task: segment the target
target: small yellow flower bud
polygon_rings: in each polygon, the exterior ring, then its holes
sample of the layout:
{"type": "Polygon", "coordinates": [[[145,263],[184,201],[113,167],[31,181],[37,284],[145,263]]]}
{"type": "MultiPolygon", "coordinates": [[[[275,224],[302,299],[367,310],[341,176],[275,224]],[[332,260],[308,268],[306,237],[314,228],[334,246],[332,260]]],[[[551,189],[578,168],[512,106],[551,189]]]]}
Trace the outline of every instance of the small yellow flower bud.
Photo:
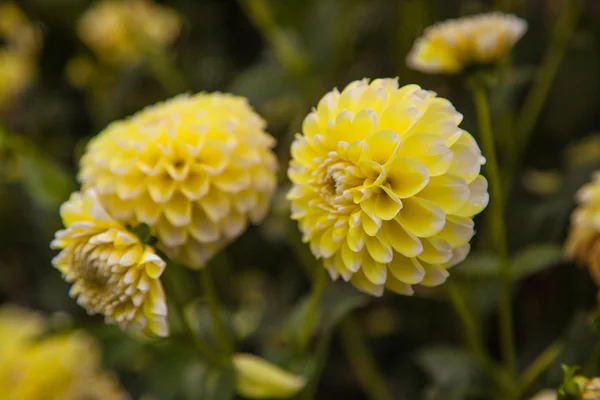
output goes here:
{"type": "Polygon", "coordinates": [[[237,374],[236,391],[241,395],[248,398],[260,399],[269,398],[288,398],[293,396],[303,388],[305,384],[305,380],[284,370],[273,364],[259,357],[249,354],[239,353],[234,356],[233,361],[237,374]]]}

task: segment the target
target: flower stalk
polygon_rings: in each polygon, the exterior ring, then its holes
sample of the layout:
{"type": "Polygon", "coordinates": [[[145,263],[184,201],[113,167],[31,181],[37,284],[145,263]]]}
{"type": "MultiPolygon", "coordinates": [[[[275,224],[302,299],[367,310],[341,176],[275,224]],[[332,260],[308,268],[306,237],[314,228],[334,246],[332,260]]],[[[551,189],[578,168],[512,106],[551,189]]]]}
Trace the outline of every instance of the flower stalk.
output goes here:
{"type": "Polygon", "coordinates": [[[502,186],[499,165],[497,159],[496,147],[492,129],[489,106],[483,82],[475,77],[469,81],[469,86],[472,93],[478,121],[480,138],[482,149],[487,161],[485,168],[490,188],[490,204],[492,239],[499,258],[500,270],[502,281],[502,293],[500,305],[500,334],[502,353],[505,365],[511,376],[516,376],[516,358],[513,327],[512,304],[512,283],[506,236],[506,231],[504,209],[504,199],[502,193],[502,186]]]}
{"type": "Polygon", "coordinates": [[[354,371],[359,382],[370,400],[391,400],[392,398],[386,383],[385,379],[378,370],[372,354],[367,346],[366,341],[356,320],[350,314],[341,323],[339,329],[340,336],[345,353],[354,371]]]}
{"type": "Polygon", "coordinates": [[[559,13],[559,19],[556,23],[553,34],[552,41],[545,54],[542,62],[535,73],[534,82],[529,91],[524,102],[522,110],[517,119],[515,129],[515,147],[508,155],[511,159],[509,165],[509,178],[506,182],[511,182],[514,174],[520,163],[526,149],[555,77],[562,62],[569,41],[573,34],[582,10],[582,0],[564,1],[563,7],[559,13]]]}
{"type": "Polygon", "coordinates": [[[227,357],[230,357],[233,351],[233,345],[223,323],[219,309],[219,302],[214,285],[214,281],[209,267],[202,268],[199,273],[202,290],[208,304],[215,335],[220,348],[227,357]]]}
{"type": "Polygon", "coordinates": [[[319,311],[319,303],[323,293],[327,279],[325,269],[321,267],[316,267],[313,272],[313,276],[312,287],[309,300],[308,307],[306,311],[306,318],[299,340],[299,350],[303,353],[307,351],[314,328],[316,324],[319,311]]]}

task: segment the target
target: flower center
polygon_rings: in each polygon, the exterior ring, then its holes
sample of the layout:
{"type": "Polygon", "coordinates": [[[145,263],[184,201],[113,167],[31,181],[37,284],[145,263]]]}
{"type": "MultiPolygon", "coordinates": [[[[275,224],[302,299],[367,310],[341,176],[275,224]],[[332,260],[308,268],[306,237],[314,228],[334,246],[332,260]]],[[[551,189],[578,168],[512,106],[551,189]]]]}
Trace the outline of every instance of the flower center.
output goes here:
{"type": "Polygon", "coordinates": [[[93,258],[88,255],[78,266],[78,272],[79,276],[85,283],[87,285],[96,290],[102,290],[106,288],[109,282],[110,277],[106,270],[102,267],[106,264],[97,258],[93,258]]]}

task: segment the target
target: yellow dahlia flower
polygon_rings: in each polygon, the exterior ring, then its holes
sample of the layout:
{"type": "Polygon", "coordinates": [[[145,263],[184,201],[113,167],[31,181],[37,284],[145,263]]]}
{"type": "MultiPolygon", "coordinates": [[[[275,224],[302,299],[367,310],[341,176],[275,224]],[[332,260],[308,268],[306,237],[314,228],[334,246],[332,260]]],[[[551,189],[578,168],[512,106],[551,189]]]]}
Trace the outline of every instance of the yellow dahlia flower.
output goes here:
{"type": "Polygon", "coordinates": [[[61,216],[66,229],[57,232],[51,246],[62,250],[52,261],[53,265],[60,270],[67,281],[73,284],[70,294],[77,298],[77,302],[91,314],[102,313],[105,317],[107,322],[119,324],[123,329],[133,326],[150,335],[165,336],[169,333],[166,319],[167,311],[164,292],[159,278],[165,267],[165,262],[157,255],[152,247],[142,244],[137,237],[109,215],[101,205],[94,190],[90,189],[83,193],[74,193],[68,201],[61,206],[61,216]]]}
{"type": "Polygon", "coordinates": [[[160,5],[148,0],[103,0],[94,3],[82,16],[78,23],[78,33],[82,41],[92,49],[101,60],[112,65],[122,65],[140,61],[149,50],[163,49],[172,44],[179,34],[181,27],[181,20],[178,14],[171,9],[160,5]]]}
{"type": "Polygon", "coordinates": [[[276,159],[271,150],[275,140],[264,130],[265,122],[252,109],[245,98],[220,93],[202,94],[192,96],[181,95],[165,102],[147,108],[128,119],[113,123],[91,141],[81,161],[80,180],[84,187],[94,187],[108,212],[120,221],[133,225],[145,222],[158,239],[158,245],[169,257],[194,268],[203,267],[212,255],[243,232],[249,222],[258,223],[265,216],[276,185],[276,159]]]}
{"type": "Polygon", "coordinates": [[[577,192],[576,197],[579,204],[571,216],[571,225],[568,237],[565,246],[565,254],[568,259],[576,260],[578,263],[587,265],[591,275],[597,286],[600,286],[600,171],[594,173],[592,181],[584,186],[577,192]]]}
{"type": "Polygon", "coordinates": [[[427,28],[423,36],[417,39],[407,58],[408,67],[427,73],[439,73],[452,74],[460,72],[463,68],[471,64],[489,63],[497,60],[510,51],[516,42],[523,36],[527,29],[527,22],[516,16],[495,12],[448,20],[427,28]]]}
{"type": "Polygon", "coordinates": [[[0,48],[0,107],[6,105],[12,97],[27,86],[35,76],[37,72],[36,60],[40,47],[40,37],[39,30],[31,24],[24,13],[13,2],[1,2],[0,7],[0,40],[2,44],[0,48]]]}
{"type": "Polygon", "coordinates": [[[0,366],[0,392],[5,400],[37,400],[41,399],[56,400],[78,400],[85,399],[112,400],[125,400],[130,398],[120,387],[115,378],[100,370],[100,355],[97,346],[93,340],[82,332],[55,335],[40,341],[33,341],[5,364],[0,366]]]}
{"type": "Polygon", "coordinates": [[[385,287],[400,294],[413,294],[412,284],[435,286],[444,282],[448,275],[447,269],[462,260],[469,251],[469,241],[474,232],[472,218],[488,204],[487,180],[478,173],[484,160],[477,144],[470,134],[458,127],[462,117],[448,101],[413,84],[399,88],[396,79],[377,79],[370,83],[367,79],[350,83],[341,93],[334,89],[323,97],[316,108],[303,120],[303,135],[298,135],[292,145],[292,158],[288,174],[294,185],[288,194],[292,209],[292,218],[298,220],[300,228],[314,255],[322,260],[332,279],[342,278],[353,283],[361,291],[380,296],[385,287]]]}

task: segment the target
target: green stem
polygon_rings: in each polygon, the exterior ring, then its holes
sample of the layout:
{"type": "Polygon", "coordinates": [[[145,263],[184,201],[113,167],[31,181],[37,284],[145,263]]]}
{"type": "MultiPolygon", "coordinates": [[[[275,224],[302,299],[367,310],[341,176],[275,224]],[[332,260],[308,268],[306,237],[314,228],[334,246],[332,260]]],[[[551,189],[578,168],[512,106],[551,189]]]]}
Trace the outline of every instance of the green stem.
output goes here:
{"type": "Polygon", "coordinates": [[[392,398],[385,380],[377,368],[373,357],[367,346],[366,341],[361,332],[360,326],[352,316],[348,316],[340,323],[339,330],[342,346],[358,380],[370,400],[391,400],[392,398]]]}
{"type": "Polygon", "coordinates": [[[180,304],[173,304],[172,310],[175,312],[185,335],[199,354],[208,361],[214,365],[223,367],[227,365],[227,362],[226,362],[215,354],[208,345],[193,329],[190,325],[180,304]]]}
{"type": "Polygon", "coordinates": [[[555,361],[562,351],[564,347],[563,343],[560,341],[556,341],[546,348],[527,368],[523,373],[520,380],[519,393],[519,397],[525,394],[527,391],[535,382],[544,371],[555,361]]]}
{"type": "Polygon", "coordinates": [[[462,323],[466,341],[469,348],[474,355],[477,361],[504,393],[514,393],[515,389],[512,379],[505,374],[496,364],[487,351],[481,339],[482,335],[475,318],[470,310],[460,289],[453,281],[447,281],[444,286],[451,304],[462,323]]]}
{"type": "Polygon", "coordinates": [[[185,315],[183,303],[177,294],[176,285],[169,273],[164,273],[162,281],[166,289],[167,298],[171,305],[169,310],[174,312],[174,316],[177,318],[178,324],[181,328],[184,334],[199,354],[209,362],[217,366],[224,366],[228,364],[216,354],[212,350],[208,344],[194,331],[185,315]]]}
{"type": "Polygon", "coordinates": [[[481,339],[481,333],[474,317],[469,309],[461,292],[454,282],[449,281],[448,280],[444,286],[449,299],[463,326],[466,341],[468,346],[480,363],[487,364],[490,362],[490,357],[487,353],[481,339]]]}
{"type": "Polygon", "coordinates": [[[214,285],[214,282],[210,271],[210,267],[205,267],[199,271],[201,285],[203,292],[208,304],[211,316],[213,326],[217,341],[223,352],[229,356],[233,353],[233,346],[224,325],[220,314],[219,303],[214,285]]]}
{"type": "Polygon", "coordinates": [[[559,14],[559,19],[555,26],[552,40],[535,74],[533,83],[525,99],[521,112],[517,118],[514,135],[516,140],[511,162],[507,164],[510,169],[510,179],[515,174],[528,144],[553,82],[564,56],[566,48],[576,26],[582,7],[581,0],[564,1],[564,5],[559,14]]]}
{"type": "MultiPolygon", "coordinates": [[[[344,351],[359,378],[359,383],[364,390],[371,395],[370,400],[388,400],[392,398],[388,395],[387,386],[383,377],[377,368],[373,357],[370,353],[359,325],[354,320],[351,315],[346,317],[345,321],[350,321],[345,324],[342,322],[339,327],[341,336],[346,338],[341,340],[349,345],[344,345],[344,351]],[[384,393],[386,397],[376,397],[384,393]]],[[[302,243],[299,234],[293,234],[292,229],[298,230],[290,219],[289,224],[295,226],[290,226],[286,236],[288,243],[293,250],[299,262],[303,265],[304,269],[309,277],[312,273],[314,279],[322,279],[326,280],[326,273],[323,267],[315,263],[314,258],[310,253],[307,246],[302,243]]],[[[329,340],[329,335],[326,340],[329,340]]]]}
{"type": "Polygon", "coordinates": [[[471,79],[470,86],[473,96],[479,128],[479,136],[482,146],[483,153],[487,160],[485,168],[490,188],[490,200],[491,226],[493,235],[492,239],[499,258],[500,270],[502,277],[502,293],[500,305],[500,334],[502,354],[507,370],[511,376],[516,376],[516,358],[513,327],[512,304],[512,283],[506,236],[504,209],[500,171],[497,159],[494,137],[492,132],[490,112],[486,94],[482,83],[476,79],[471,79]]]}
{"type": "Polygon", "coordinates": [[[325,269],[320,267],[314,269],[313,276],[312,287],[307,310],[306,313],[306,318],[299,340],[299,348],[301,353],[306,352],[311,338],[319,310],[319,303],[324,290],[327,277],[325,269]]]}

